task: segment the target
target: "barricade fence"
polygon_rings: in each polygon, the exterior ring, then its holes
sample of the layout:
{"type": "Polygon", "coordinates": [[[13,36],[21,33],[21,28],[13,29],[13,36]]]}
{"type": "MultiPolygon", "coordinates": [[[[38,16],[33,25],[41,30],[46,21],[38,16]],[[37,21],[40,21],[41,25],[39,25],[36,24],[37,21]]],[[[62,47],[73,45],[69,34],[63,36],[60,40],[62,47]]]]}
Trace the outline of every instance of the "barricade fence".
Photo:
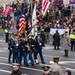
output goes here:
{"type": "MultiPolygon", "coordinates": [[[[53,36],[54,35],[50,34],[50,32],[44,32],[44,34],[46,39],[46,43],[48,43],[52,45],[53,41],[53,36]]],[[[5,33],[3,29],[0,29],[0,38],[1,36],[4,40],[5,38],[5,33]]],[[[9,36],[10,38],[10,33],[18,34],[17,33],[17,31],[11,30],[9,30],[9,36]]],[[[60,38],[60,46],[62,43],[62,36],[60,36],[61,40],[60,38]]],[[[43,39],[43,41],[44,41],[44,40],[43,39]]]]}

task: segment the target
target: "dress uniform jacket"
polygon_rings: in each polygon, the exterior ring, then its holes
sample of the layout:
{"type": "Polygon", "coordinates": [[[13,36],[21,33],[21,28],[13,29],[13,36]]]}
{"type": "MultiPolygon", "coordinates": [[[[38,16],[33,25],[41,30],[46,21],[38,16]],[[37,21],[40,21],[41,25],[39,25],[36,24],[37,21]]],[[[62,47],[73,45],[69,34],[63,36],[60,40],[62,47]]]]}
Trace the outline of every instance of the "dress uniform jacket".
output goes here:
{"type": "Polygon", "coordinates": [[[17,70],[18,71],[12,71],[11,75],[23,75],[21,71],[17,70]]]}
{"type": "Polygon", "coordinates": [[[50,71],[57,72],[60,74],[58,75],[63,75],[62,69],[60,67],[57,63],[53,63],[50,67],[50,71]]]}
{"type": "Polygon", "coordinates": [[[17,47],[14,39],[13,38],[11,42],[12,52],[18,52],[19,51],[18,46],[17,47]]]}
{"type": "Polygon", "coordinates": [[[10,38],[8,42],[8,50],[12,50],[11,46],[12,38],[10,38]]]}
{"type": "Polygon", "coordinates": [[[19,44],[19,48],[20,52],[24,52],[25,50],[25,41],[23,40],[21,40],[19,44]]]}
{"type": "Polygon", "coordinates": [[[31,38],[30,40],[29,38],[29,45],[31,50],[34,51],[35,49],[36,44],[35,40],[31,38]]]}

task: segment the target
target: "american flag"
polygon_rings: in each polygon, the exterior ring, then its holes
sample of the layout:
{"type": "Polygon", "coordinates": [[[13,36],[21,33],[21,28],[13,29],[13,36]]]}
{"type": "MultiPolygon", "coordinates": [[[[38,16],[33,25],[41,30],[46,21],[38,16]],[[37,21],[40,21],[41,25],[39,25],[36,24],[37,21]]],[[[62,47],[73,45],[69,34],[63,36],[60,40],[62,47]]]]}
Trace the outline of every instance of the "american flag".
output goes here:
{"type": "Polygon", "coordinates": [[[3,9],[3,16],[6,17],[7,17],[8,14],[11,9],[12,11],[12,7],[9,6],[4,4],[3,9]]]}
{"type": "Polygon", "coordinates": [[[51,3],[47,0],[43,0],[42,3],[42,13],[44,16],[46,12],[50,4],[51,3]]]}
{"type": "Polygon", "coordinates": [[[25,20],[25,16],[23,14],[22,17],[20,20],[18,33],[18,36],[22,36],[22,35],[24,32],[26,27],[25,20]]]}
{"type": "Polygon", "coordinates": [[[55,3],[54,2],[56,1],[52,0],[50,4],[51,8],[52,6],[53,8],[55,3]]]}

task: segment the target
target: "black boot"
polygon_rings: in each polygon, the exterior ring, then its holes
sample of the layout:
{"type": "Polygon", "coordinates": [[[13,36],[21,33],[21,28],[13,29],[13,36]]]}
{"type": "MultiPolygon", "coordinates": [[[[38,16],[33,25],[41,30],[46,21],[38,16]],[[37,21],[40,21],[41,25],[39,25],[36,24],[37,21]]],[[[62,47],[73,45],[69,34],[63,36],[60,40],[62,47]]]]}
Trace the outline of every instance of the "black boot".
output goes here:
{"type": "Polygon", "coordinates": [[[68,57],[68,50],[66,50],[66,57],[68,57]]]}
{"type": "Polygon", "coordinates": [[[64,56],[68,57],[68,50],[64,50],[65,55],[64,56]]]}

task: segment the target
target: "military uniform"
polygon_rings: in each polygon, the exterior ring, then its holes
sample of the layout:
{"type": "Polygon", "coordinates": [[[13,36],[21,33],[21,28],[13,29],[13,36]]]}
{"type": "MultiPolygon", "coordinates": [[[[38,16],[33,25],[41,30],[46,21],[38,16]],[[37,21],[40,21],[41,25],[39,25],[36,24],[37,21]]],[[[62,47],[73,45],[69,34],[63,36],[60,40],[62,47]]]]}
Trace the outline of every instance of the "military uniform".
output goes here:
{"type": "Polygon", "coordinates": [[[19,54],[18,43],[17,45],[14,37],[11,42],[11,44],[13,55],[13,62],[14,64],[17,60],[18,63],[20,63],[19,54]]]}
{"type": "Polygon", "coordinates": [[[35,62],[37,58],[36,55],[36,50],[35,45],[36,47],[36,43],[35,38],[34,40],[32,36],[29,40],[29,43],[30,49],[33,53],[34,54],[34,58],[35,62]]]}
{"type": "Polygon", "coordinates": [[[12,49],[11,44],[12,38],[10,38],[8,42],[8,49],[9,51],[8,62],[11,63],[11,61],[12,49]]]}
{"type": "Polygon", "coordinates": [[[25,42],[25,40],[23,39],[21,39],[19,44],[20,56],[20,64],[22,64],[22,57],[24,57],[24,65],[28,65],[28,63],[26,55],[25,42]]]}
{"type": "Polygon", "coordinates": [[[28,54],[29,55],[29,59],[31,62],[32,67],[34,65],[34,61],[32,57],[32,52],[30,48],[30,44],[29,40],[30,42],[29,38],[26,42],[25,48],[26,46],[25,50],[26,48],[26,58],[28,54]]]}
{"type": "Polygon", "coordinates": [[[61,67],[57,64],[59,63],[56,63],[58,59],[59,62],[59,57],[55,57],[53,58],[54,62],[50,67],[50,72],[57,72],[58,74],[56,75],[63,75],[63,73],[61,67]]]}
{"type": "Polygon", "coordinates": [[[42,53],[42,37],[41,39],[40,34],[39,32],[35,39],[36,41],[36,51],[37,49],[36,55],[38,55],[39,53],[40,57],[42,64],[45,64],[44,59],[42,53]]]}
{"type": "Polygon", "coordinates": [[[48,66],[43,66],[42,68],[44,71],[43,75],[50,75],[49,71],[50,67],[48,66]]]}
{"type": "Polygon", "coordinates": [[[19,64],[15,63],[13,65],[13,70],[11,74],[12,75],[24,75],[19,69],[19,64]],[[17,68],[15,71],[14,68],[17,68]]]}

